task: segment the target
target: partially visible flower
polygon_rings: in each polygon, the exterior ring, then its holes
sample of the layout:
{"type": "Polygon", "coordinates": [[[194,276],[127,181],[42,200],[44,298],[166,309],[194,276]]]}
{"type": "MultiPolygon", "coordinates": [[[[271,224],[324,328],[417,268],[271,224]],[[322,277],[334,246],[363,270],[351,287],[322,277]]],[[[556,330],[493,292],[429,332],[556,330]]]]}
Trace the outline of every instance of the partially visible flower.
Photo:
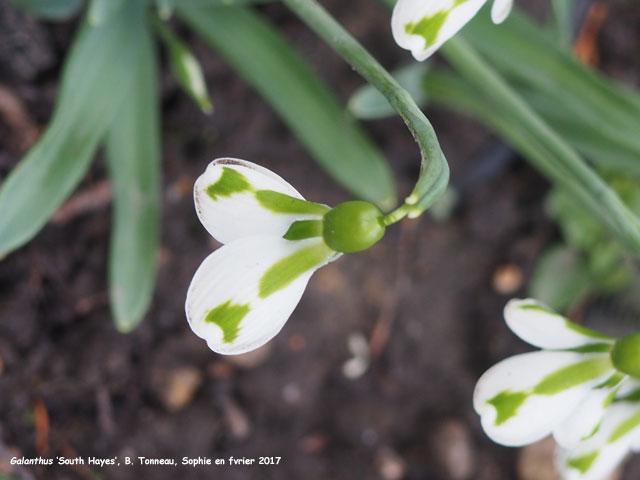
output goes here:
{"type": "Polygon", "coordinates": [[[222,157],[212,162],[194,185],[194,200],[199,219],[210,234],[224,245],[206,258],[195,273],[187,294],[185,309],[192,330],[206,341],[210,349],[223,354],[239,354],[255,349],[267,342],[279,332],[297,305],[311,275],[319,268],[336,259],[344,252],[348,253],[367,249],[383,236],[385,228],[382,222],[382,213],[372,204],[357,201],[344,203],[332,209],[328,206],[307,201],[290,185],[273,172],[247,161],[222,157]]]}
{"type": "Polygon", "coordinates": [[[621,387],[612,404],[608,407],[604,416],[595,433],[569,448],[558,448],[556,455],[556,467],[566,480],[601,480],[607,477],[618,465],[630,451],[637,451],[640,446],[640,382],[630,379],[621,387]]]}
{"type": "MultiPolygon", "coordinates": [[[[411,51],[413,55],[418,61],[422,61],[430,56],[445,42],[458,32],[466,23],[472,19],[481,7],[485,4],[487,0],[398,0],[394,8],[391,22],[394,39],[401,47],[411,51]]],[[[494,23],[502,23],[511,11],[513,0],[494,0],[491,12],[491,16],[494,23]]]]}
{"type": "Polygon", "coordinates": [[[488,436],[498,443],[511,446],[519,446],[534,442],[552,433],[558,442],[571,448],[597,432],[604,413],[627,376],[613,366],[611,352],[616,344],[615,339],[580,326],[555,313],[536,300],[511,300],[504,309],[505,320],[510,329],[522,339],[543,350],[514,356],[500,362],[486,372],[478,381],[474,394],[474,408],[481,417],[482,425],[488,436]]]}

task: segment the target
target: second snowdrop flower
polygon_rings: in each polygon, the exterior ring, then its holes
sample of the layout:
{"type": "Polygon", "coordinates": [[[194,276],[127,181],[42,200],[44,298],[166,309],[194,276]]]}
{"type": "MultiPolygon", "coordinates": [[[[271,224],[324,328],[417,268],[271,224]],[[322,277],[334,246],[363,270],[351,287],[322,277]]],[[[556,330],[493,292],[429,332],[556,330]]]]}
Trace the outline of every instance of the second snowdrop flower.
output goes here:
{"type": "MultiPolygon", "coordinates": [[[[430,56],[445,42],[458,32],[466,23],[472,19],[481,7],[485,4],[487,0],[398,0],[394,8],[392,18],[392,31],[395,41],[403,48],[410,50],[415,58],[419,61],[423,61],[430,56]]],[[[494,0],[491,13],[493,23],[500,23],[506,19],[512,7],[513,0],[494,0]]]]}

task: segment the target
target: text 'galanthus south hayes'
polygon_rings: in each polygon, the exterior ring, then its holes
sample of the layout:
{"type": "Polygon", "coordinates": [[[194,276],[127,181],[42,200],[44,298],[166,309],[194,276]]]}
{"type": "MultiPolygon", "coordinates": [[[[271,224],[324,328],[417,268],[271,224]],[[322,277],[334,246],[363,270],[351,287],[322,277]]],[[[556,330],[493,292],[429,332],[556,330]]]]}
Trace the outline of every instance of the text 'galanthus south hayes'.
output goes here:
{"type": "Polygon", "coordinates": [[[640,382],[637,378],[639,370],[640,335],[634,334],[618,340],[574,323],[534,300],[511,300],[505,308],[505,320],[510,329],[523,340],[543,350],[514,356],[500,362],[488,370],[478,381],[474,394],[474,407],[481,416],[483,427],[488,436],[498,443],[510,446],[520,446],[534,442],[552,433],[557,443],[556,464],[563,477],[569,480],[600,480],[605,478],[630,451],[640,447],[640,382]]]}
{"type": "MultiPolygon", "coordinates": [[[[416,60],[423,61],[433,54],[441,45],[457,33],[467,22],[471,20],[486,2],[486,0],[399,0],[394,8],[391,23],[393,36],[396,42],[401,47],[411,51],[416,60]]],[[[491,12],[491,16],[494,23],[501,23],[506,19],[512,8],[513,0],[494,0],[491,12]]]]}
{"type": "Polygon", "coordinates": [[[372,204],[360,201],[345,202],[332,209],[325,205],[307,201],[289,184],[273,172],[247,161],[222,157],[212,162],[194,185],[194,200],[199,219],[210,234],[224,245],[206,258],[195,273],[187,294],[185,309],[190,326],[197,335],[206,340],[210,349],[223,354],[239,354],[258,348],[272,338],[280,331],[298,303],[312,274],[319,268],[336,259],[343,253],[351,253],[369,248],[384,236],[383,213],[372,204]]]}

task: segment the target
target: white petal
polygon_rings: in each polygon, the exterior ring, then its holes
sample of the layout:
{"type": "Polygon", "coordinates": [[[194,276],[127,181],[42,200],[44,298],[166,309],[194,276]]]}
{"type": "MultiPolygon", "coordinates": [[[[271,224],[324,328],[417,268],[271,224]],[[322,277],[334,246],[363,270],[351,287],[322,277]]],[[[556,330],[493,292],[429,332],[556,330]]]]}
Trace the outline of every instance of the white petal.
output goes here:
{"type": "Polygon", "coordinates": [[[414,57],[420,61],[424,60],[432,54],[447,40],[457,33],[477,12],[487,0],[399,0],[394,7],[391,24],[393,36],[398,45],[411,51],[414,57]],[[422,26],[426,26],[426,35],[407,33],[422,26]]]}
{"type": "Polygon", "coordinates": [[[259,190],[270,190],[300,200],[305,200],[295,189],[279,176],[267,169],[243,160],[228,158],[220,158],[210,163],[205,171],[196,181],[194,187],[194,199],[198,217],[209,233],[221,243],[227,243],[233,240],[260,234],[279,236],[283,236],[294,221],[308,219],[319,219],[327,208],[308,202],[309,213],[287,213],[277,212],[265,207],[257,200],[255,192],[259,190]],[[222,177],[226,170],[237,172],[250,185],[250,189],[212,196],[206,190],[216,184],[222,177]]]}
{"type": "Polygon", "coordinates": [[[189,288],[185,307],[190,326],[197,335],[206,340],[211,349],[221,354],[237,354],[252,350],[266,343],[279,332],[297,305],[309,279],[315,270],[339,256],[318,239],[290,241],[277,237],[260,237],[246,237],[223,246],[206,258],[196,272],[189,288]],[[304,272],[266,296],[261,282],[266,272],[278,262],[305,249],[313,249],[312,262],[304,267],[304,272]],[[211,319],[205,320],[211,312],[216,312],[225,324],[225,330],[211,319]]]}
{"type": "Polygon", "coordinates": [[[613,370],[606,354],[583,354],[572,352],[557,351],[553,352],[540,351],[515,356],[502,361],[491,368],[479,379],[474,392],[474,407],[477,413],[481,415],[483,427],[488,436],[498,443],[511,446],[525,445],[543,438],[568,417],[577,404],[584,399],[590,390],[612,374],[613,370]],[[559,371],[571,379],[550,390],[550,379],[558,379],[559,371]],[[578,367],[581,371],[575,372],[578,367]]]}
{"type": "Polygon", "coordinates": [[[532,345],[546,349],[566,349],[579,347],[590,344],[601,343],[613,343],[614,339],[571,322],[564,317],[554,312],[548,307],[532,299],[519,300],[515,299],[508,302],[504,311],[505,320],[510,329],[519,337],[532,345]]]}
{"type": "Polygon", "coordinates": [[[492,21],[496,24],[502,23],[508,16],[511,11],[513,4],[513,0],[495,0],[492,6],[491,15],[492,21]]]}
{"type": "Polygon", "coordinates": [[[609,407],[598,431],[592,438],[571,449],[559,449],[556,458],[556,464],[558,469],[567,480],[600,480],[606,477],[624,458],[632,446],[640,440],[640,407],[636,404],[623,402],[613,404],[609,407]],[[624,435],[619,434],[624,431],[624,435]]]}
{"type": "Polygon", "coordinates": [[[605,388],[595,389],[588,393],[586,397],[574,410],[567,419],[554,429],[553,434],[556,442],[566,448],[573,448],[586,439],[593,435],[598,429],[607,409],[610,405],[612,395],[614,395],[618,387],[616,386],[612,388],[605,388]]]}

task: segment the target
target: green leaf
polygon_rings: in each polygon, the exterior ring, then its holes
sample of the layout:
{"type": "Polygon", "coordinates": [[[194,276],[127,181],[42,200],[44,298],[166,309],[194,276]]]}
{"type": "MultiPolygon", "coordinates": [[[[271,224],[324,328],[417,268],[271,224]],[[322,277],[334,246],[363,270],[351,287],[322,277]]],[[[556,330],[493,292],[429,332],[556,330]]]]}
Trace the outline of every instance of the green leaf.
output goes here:
{"type": "Polygon", "coordinates": [[[109,289],[111,306],[117,328],[122,332],[129,332],[139,324],[147,310],[152,296],[155,278],[158,243],[161,196],[160,191],[160,161],[159,117],[156,86],[156,60],[153,42],[146,24],[141,24],[137,46],[140,50],[139,61],[130,72],[133,83],[108,131],[106,143],[106,153],[109,175],[112,183],[114,200],[113,221],[109,257],[109,289]]]}
{"type": "Polygon", "coordinates": [[[383,209],[391,208],[396,202],[395,188],[388,164],[357,123],[340,105],[333,94],[274,28],[250,11],[238,8],[187,8],[179,3],[178,11],[181,17],[222,55],[272,106],[320,165],[340,183],[357,196],[377,204],[383,209]]]}
{"type": "Polygon", "coordinates": [[[545,250],[539,258],[529,285],[529,295],[545,303],[555,310],[564,311],[568,310],[590,292],[593,283],[583,257],[572,248],[561,245],[556,245],[545,250]]]}
{"type": "Polygon", "coordinates": [[[45,20],[64,20],[76,14],[82,6],[83,0],[10,0],[14,4],[45,20]]]}
{"type": "Polygon", "coordinates": [[[575,8],[576,0],[551,0],[551,10],[552,16],[550,24],[553,33],[559,46],[570,50],[573,38],[573,13],[575,8]]]}
{"type": "Polygon", "coordinates": [[[154,22],[156,30],[167,47],[171,68],[176,79],[181,86],[192,98],[204,113],[209,114],[213,111],[213,106],[210,100],[201,66],[196,58],[189,49],[170,29],[166,24],[160,21],[154,22]]]}
{"type": "MultiPolygon", "coordinates": [[[[615,83],[601,74],[583,65],[567,51],[559,46],[545,30],[516,9],[505,23],[497,28],[487,19],[488,15],[479,14],[464,30],[464,37],[513,85],[521,85],[550,97],[556,103],[558,113],[570,118],[592,119],[593,124],[585,130],[584,135],[587,139],[594,130],[600,129],[618,140],[623,137],[631,158],[640,159],[640,138],[637,134],[640,128],[640,95],[624,86],[615,83]]],[[[604,164],[607,159],[595,159],[604,164]]]]}
{"type": "Polygon", "coordinates": [[[0,186],[0,257],[29,241],[44,225],[56,209],[71,192],[85,173],[102,137],[111,123],[131,82],[131,73],[140,59],[144,14],[142,6],[137,2],[128,2],[125,8],[110,22],[100,27],[94,27],[84,24],[76,38],[66,64],[60,86],[60,92],[54,115],[45,133],[0,186]]]}
{"type": "MultiPolygon", "coordinates": [[[[390,117],[397,115],[396,111],[391,105],[382,93],[381,93],[371,85],[367,84],[359,89],[353,94],[348,103],[349,110],[358,118],[368,120],[390,117]]],[[[393,76],[398,82],[412,97],[418,106],[422,106],[426,105],[427,101],[426,91],[423,84],[424,76],[429,69],[428,63],[418,63],[416,62],[397,70],[393,72],[393,76]]]]}
{"type": "Polygon", "coordinates": [[[88,20],[90,24],[97,26],[107,22],[123,7],[124,0],[91,0],[87,15],[88,20]]]}

